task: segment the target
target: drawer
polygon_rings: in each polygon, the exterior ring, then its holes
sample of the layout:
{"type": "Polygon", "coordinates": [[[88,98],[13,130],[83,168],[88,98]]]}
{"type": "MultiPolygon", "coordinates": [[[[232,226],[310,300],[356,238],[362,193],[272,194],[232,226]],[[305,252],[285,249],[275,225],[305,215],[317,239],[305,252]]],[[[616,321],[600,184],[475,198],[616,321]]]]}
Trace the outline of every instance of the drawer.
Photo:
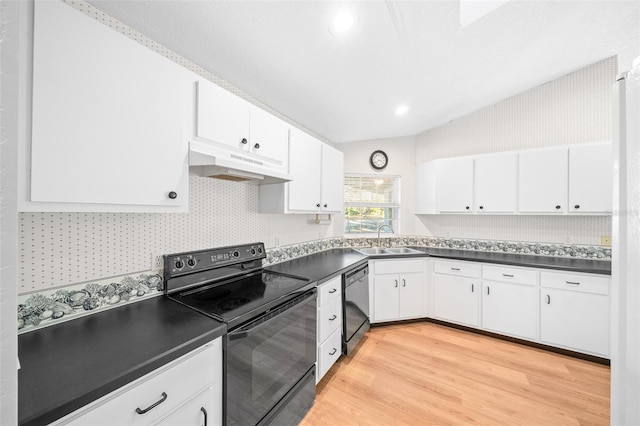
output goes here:
{"type": "Polygon", "coordinates": [[[144,425],[149,424],[166,415],[194,396],[208,387],[214,386],[222,388],[222,346],[221,337],[214,341],[155,371],[108,395],[87,407],[62,419],[58,424],[87,425],[95,426],[102,425],[144,425]],[[165,400],[144,414],[137,414],[136,408],[145,409],[164,399],[165,400]]]}
{"type": "Polygon", "coordinates": [[[609,291],[610,278],[606,276],[600,276],[589,274],[583,274],[556,272],[541,272],[541,286],[547,288],[555,288],[597,294],[607,295],[609,291]]]}
{"type": "Polygon", "coordinates": [[[480,265],[476,263],[468,262],[446,261],[439,261],[434,262],[434,269],[435,273],[452,275],[470,277],[476,278],[480,276],[480,265]]]}
{"type": "Polygon", "coordinates": [[[336,331],[322,344],[318,348],[318,356],[317,354],[318,365],[317,382],[321,379],[341,355],[342,336],[340,331],[336,331]]]}
{"type": "Polygon", "coordinates": [[[482,279],[494,281],[509,282],[534,286],[537,285],[537,279],[538,271],[532,269],[483,265],[482,268],[482,279]]]}
{"type": "Polygon", "coordinates": [[[342,300],[339,299],[332,302],[328,305],[320,309],[318,313],[318,343],[322,343],[335,331],[341,329],[342,319],[342,300]]]}
{"type": "Polygon", "coordinates": [[[318,306],[322,307],[327,305],[334,300],[341,299],[342,291],[342,276],[340,275],[318,286],[318,306]]]}
{"type": "Polygon", "coordinates": [[[423,272],[425,269],[425,259],[406,259],[404,260],[377,260],[373,261],[373,266],[374,274],[393,274],[417,272],[423,272]]]}

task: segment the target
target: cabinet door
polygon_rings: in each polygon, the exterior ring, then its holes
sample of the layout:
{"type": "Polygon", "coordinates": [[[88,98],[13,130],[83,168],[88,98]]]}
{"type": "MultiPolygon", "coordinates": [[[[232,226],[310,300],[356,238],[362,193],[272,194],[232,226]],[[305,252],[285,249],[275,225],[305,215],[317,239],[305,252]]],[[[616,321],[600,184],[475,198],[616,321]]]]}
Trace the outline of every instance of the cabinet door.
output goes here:
{"type": "Polygon", "coordinates": [[[475,327],[479,326],[479,299],[478,295],[480,290],[477,279],[465,278],[447,275],[434,274],[434,317],[444,320],[475,327]]]}
{"type": "Polygon", "coordinates": [[[420,273],[413,274],[402,274],[400,277],[399,290],[399,318],[407,319],[408,318],[419,318],[425,316],[425,308],[424,297],[425,289],[424,274],[420,273]]]}
{"type": "Polygon", "coordinates": [[[399,319],[399,276],[395,275],[383,275],[379,276],[374,276],[373,281],[373,310],[372,317],[375,322],[394,320],[399,319]]]}
{"type": "Polygon", "coordinates": [[[573,213],[587,212],[592,213],[602,213],[611,212],[613,202],[612,197],[613,185],[612,181],[613,171],[612,147],[610,143],[602,143],[604,144],[569,147],[569,211],[573,213]]]}
{"type": "Polygon", "coordinates": [[[476,213],[511,213],[515,211],[516,203],[517,161],[517,154],[510,152],[476,157],[475,162],[475,180],[474,178],[475,190],[474,201],[476,213]]]}
{"type": "Polygon", "coordinates": [[[199,426],[206,425],[211,426],[218,425],[222,425],[222,387],[214,387],[212,386],[199,394],[185,405],[171,414],[165,419],[158,423],[158,425],[167,426],[199,426]]]}
{"type": "Polygon", "coordinates": [[[344,199],[344,161],[342,152],[326,144],[322,144],[321,151],[321,156],[322,160],[321,167],[321,210],[329,212],[342,212],[344,199]]]}
{"type": "Polygon", "coordinates": [[[533,286],[493,282],[482,282],[482,327],[487,330],[532,340],[537,339],[537,310],[538,294],[537,287],[533,286]]]}
{"type": "Polygon", "coordinates": [[[567,212],[568,162],[568,152],[566,148],[520,152],[519,157],[519,173],[518,210],[523,213],[562,213],[567,212]]]}
{"type": "MultiPolygon", "coordinates": [[[[100,205],[149,206],[164,206],[169,211],[185,211],[188,201],[188,148],[184,125],[185,101],[189,73],[180,66],[62,2],[36,2],[34,19],[33,90],[31,156],[31,190],[30,201],[93,204],[92,211],[114,211],[100,205]],[[170,192],[175,192],[177,197],[169,198],[170,192]]],[[[145,211],[126,208],[121,211],[145,211]]]]}
{"type": "Polygon", "coordinates": [[[541,294],[540,340],[545,343],[556,345],[582,352],[586,352],[607,357],[609,353],[609,298],[605,295],[585,293],[571,291],[543,288],[541,294]]]}
{"type": "Polygon", "coordinates": [[[249,148],[252,153],[259,155],[284,168],[287,164],[288,150],[289,125],[284,121],[255,106],[251,105],[250,110],[250,131],[249,148]]]}
{"type": "Polygon", "coordinates": [[[291,132],[291,138],[289,146],[289,172],[293,177],[294,180],[288,183],[289,209],[301,211],[318,211],[320,202],[321,156],[321,142],[307,134],[292,127],[291,132]]]}
{"type": "Polygon", "coordinates": [[[215,142],[237,149],[248,150],[250,135],[250,110],[248,102],[224,89],[206,80],[197,81],[196,137],[215,142]]]}
{"type": "Polygon", "coordinates": [[[463,213],[471,213],[473,204],[473,157],[461,157],[444,159],[439,162],[437,177],[437,207],[440,213],[450,212],[463,213]]]}

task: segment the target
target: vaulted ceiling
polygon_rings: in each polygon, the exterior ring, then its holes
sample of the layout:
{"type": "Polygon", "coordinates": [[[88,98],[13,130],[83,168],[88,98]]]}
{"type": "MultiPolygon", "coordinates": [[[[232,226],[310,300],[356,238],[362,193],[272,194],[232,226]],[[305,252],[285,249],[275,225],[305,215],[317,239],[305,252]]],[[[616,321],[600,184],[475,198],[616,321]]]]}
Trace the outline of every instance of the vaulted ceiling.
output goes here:
{"type": "MultiPolygon", "coordinates": [[[[199,65],[323,137],[337,143],[417,134],[551,80],[617,54],[640,54],[640,1],[557,0],[553,1],[498,1],[499,7],[482,16],[476,14],[461,25],[459,1],[365,1],[347,2],[323,1],[87,0],[94,6],[199,65]],[[335,34],[329,28],[336,13],[346,10],[355,13],[356,21],[350,31],[335,34]],[[395,110],[401,103],[409,107],[406,114],[397,117],[395,110]]],[[[463,7],[473,6],[474,0],[463,0],[463,7]]]]}

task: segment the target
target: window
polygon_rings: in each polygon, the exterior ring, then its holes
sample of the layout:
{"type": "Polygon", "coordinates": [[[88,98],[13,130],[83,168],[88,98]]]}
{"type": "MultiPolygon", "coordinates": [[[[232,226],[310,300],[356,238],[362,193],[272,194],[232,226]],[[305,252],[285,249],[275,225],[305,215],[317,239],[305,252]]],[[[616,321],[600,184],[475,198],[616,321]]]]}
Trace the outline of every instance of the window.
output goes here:
{"type": "MultiPolygon", "coordinates": [[[[400,177],[395,176],[349,175],[345,175],[344,188],[345,214],[345,234],[376,234],[380,225],[387,225],[393,229],[395,233],[399,233],[399,211],[400,177]]],[[[381,233],[391,233],[390,228],[386,227],[381,230],[381,233]]]]}

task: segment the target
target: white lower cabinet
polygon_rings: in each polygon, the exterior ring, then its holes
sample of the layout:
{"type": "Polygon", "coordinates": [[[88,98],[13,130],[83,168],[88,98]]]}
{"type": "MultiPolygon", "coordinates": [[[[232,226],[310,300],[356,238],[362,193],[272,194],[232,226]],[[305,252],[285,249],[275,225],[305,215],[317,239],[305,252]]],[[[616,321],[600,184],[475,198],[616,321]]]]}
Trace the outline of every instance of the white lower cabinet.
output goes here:
{"type": "Polygon", "coordinates": [[[342,351],[342,276],[340,275],[318,285],[317,314],[317,357],[316,382],[317,384],[340,356],[342,351]]]}
{"type": "Polygon", "coordinates": [[[609,297],[609,289],[610,279],[606,277],[583,274],[552,272],[542,272],[541,276],[540,325],[540,340],[545,343],[577,351],[605,357],[609,357],[610,320],[609,297]]]}
{"type": "Polygon", "coordinates": [[[477,263],[457,261],[437,260],[434,264],[433,293],[433,316],[437,319],[474,327],[479,327],[479,299],[480,285],[479,280],[480,268],[477,263]]]}
{"type": "Polygon", "coordinates": [[[424,317],[426,313],[425,296],[426,277],[425,272],[425,259],[406,259],[396,260],[391,259],[387,260],[371,260],[373,274],[371,277],[373,284],[370,290],[371,310],[371,323],[417,318],[424,317]]]}
{"type": "Polygon", "coordinates": [[[207,425],[222,425],[222,338],[217,339],[119,389],[91,404],[55,422],[56,425],[86,425],[93,426],[106,425],[151,425],[160,423],[170,425],[204,425],[204,408],[207,418],[207,425]]]}

